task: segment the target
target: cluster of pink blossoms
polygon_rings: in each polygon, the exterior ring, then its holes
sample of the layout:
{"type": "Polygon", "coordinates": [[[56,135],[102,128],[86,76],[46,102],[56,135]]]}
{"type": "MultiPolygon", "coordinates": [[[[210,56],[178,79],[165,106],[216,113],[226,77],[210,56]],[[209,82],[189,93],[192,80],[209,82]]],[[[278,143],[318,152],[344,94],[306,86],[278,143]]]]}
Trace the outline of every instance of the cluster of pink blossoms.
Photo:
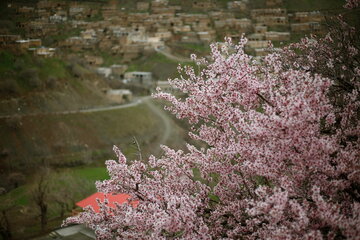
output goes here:
{"type": "Polygon", "coordinates": [[[135,200],[140,200],[136,209],[127,203],[114,209],[108,207],[103,202],[100,214],[88,209],[77,217],[69,218],[66,223],[84,223],[95,230],[98,239],[359,239],[360,233],[360,127],[358,123],[360,110],[359,81],[359,46],[352,44],[333,49],[331,44],[338,44],[330,34],[323,40],[305,39],[297,45],[291,46],[307,53],[300,56],[291,48],[269,55],[259,62],[244,53],[245,38],[237,45],[233,45],[229,39],[223,44],[211,44],[212,61],[193,58],[203,70],[197,72],[189,67],[179,68],[186,75],[170,82],[187,95],[182,99],[167,93],[158,92],[155,96],[173,103],[168,109],[179,118],[188,119],[192,126],[190,136],[208,146],[200,149],[188,144],[188,152],[176,151],[163,146],[164,154],[161,158],[150,157],[146,162],[135,160],[130,161],[115,147],[118,161],[110,160],[106,162],[111,179],[96,183],[98,190],[103,192],[128,193],[135,200]],[[347,48],[348,59],[335,51],[347,48]],[[344,60],[352,62],[341,67],[344,60]],[[331,74],[331,70],[337,71],[335,75],[331,74]]]}
{"type": "Polygon", "coordinates": [[[358,7],[360,5],[360,1],[358,0],[346,0],[346,4],[344,6],[345,8],[352,9],[358,7]]]}

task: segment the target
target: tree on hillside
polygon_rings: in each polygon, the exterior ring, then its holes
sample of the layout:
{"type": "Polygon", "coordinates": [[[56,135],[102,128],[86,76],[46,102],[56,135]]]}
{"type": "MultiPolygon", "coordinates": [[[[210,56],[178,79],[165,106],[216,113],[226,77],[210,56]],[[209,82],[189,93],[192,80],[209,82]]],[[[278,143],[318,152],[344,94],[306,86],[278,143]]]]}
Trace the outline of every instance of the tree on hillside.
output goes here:
{"type": "Polygon", "coordinates": [[[49,202],[55,203],[59,209],[59,217],[63,219],[66,213],[70,213],[74,209],[76,205],[75,205],[78,200],[86,197],[93,192],[93,183],[90,183],[90,181],[74,176],[71,172],[63,172],[57,173],[53,172],[49,181],[49,186],[51,190],[49,193],[49,202]]]}
{"type": "Polygon", "coordinates": [[[15,206],[14,202],[9,198],[7,198],[4,196],[6,191],[1,192],[0,190],[1,203],[0,201],[0,233],[1,239],[5,239],[9,240],[12,239],[12,227],[10,221],[9,211],[15,206]]]}
{"type": "Polygon", "coordinates": [[[49,186],[49,169],[45,168],[40,171],[33,190],[32,193],[32,198],[37,207],[38,207],[41,226],[42,231],[43,229],[44,231],[47,224],[48,220],[47,212],[48,214],[49,196],[50,191],[49,186]]]}
{"type": "MultiPolygon", "coordinates": [[[[184,73],[180,79],[171,80],[172,84],[188,95],[182,99],[161,91],[156,96],[171,102],[172,106],[167,108],[179,118],[188,119],[192,126],[190,135],[193,139],[204,142],[208,147],[199,149],[188,144],[188,152],[176,151],[163,146],[164,154],[161,158],[150,157],[148,162],[128,161],[118,148],[113,147],[119,159],[105,162],[111,179],[96,183],[98,190],[107,193],[129,193],[133,200],[139,200],[139,204],[135,209],[128,203],[114,209],[107,206],[107,202],[102,203],[100,214],[88,209],[76,217],[69,218],[66,223],[84,223],[95,230],[98,239],[167,239],[171,238],[196,239],[357,239],[360,234],[360,151],[359,147],[360,79],[359,45],[350,44],[345,47],[352,55],[344,59],[337,53],[345,46],[331,43],[329,36],[323,40],[309,39],[296,46],[303,48],[299,56],[291,48],[279,53],[270,54],[259,62],[243,52],[246,39],[241,39],[238,45],[233,45],[229,39],[223,44],[211,44],[212,62],[192,57],[200,67],[205,66],[198,74],[190,67],[179,68],[184,73]],[[317,67],[325,68],[327,60],[344,71],[344,77],[331,74],[317,67]],[[332,63],[327,55],[304,54],[308,51],[329,52],[335,59],[332,63]],[[340,91],[335,91],[339,85],[348,87],[340,91]]],[[[355,6],[358,1],[349,1],[348,5],[355,6]]],[[[349,25],[344,26],[348,31],[352,31],[349,25]]],[[[337,39],[329,32],[331,39],[337,39]]]]}

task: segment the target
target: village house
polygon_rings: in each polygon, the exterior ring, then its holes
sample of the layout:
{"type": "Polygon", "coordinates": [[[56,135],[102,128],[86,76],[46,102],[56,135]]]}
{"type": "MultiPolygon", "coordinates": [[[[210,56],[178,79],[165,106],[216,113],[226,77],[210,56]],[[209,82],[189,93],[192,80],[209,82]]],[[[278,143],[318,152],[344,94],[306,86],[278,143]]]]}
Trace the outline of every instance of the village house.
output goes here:
{"type": "Polygon", "coordinates": [[[195,22],[192,23],[192,29],[195,31],[205,31],[213,29],[212,28],[211,26],[211,22],[210,18],[206,17],[200,17],[202,18],[198,18],[195,22]]]}
{"type": "Polygon", "coordinates": [[[283,2],[282,0],[266,0],[265,4],[266,4],[267,7],[273,7],[280,6],[284,3],[283,2]]]}
{"type": "Polygon", "coordinates": [[[168,0],[154,0],[152,1],[151,2],[151,9],[159,7],[164,7],[168,6],[168,0]]]}
{"type": "Polygon", "coordinates": [[[109,19],[116,16],[117,14],[117,3],[116,1],[112,1],[110,2],[108,3],[110,4],[103,5],[101,9],[103,17],[105,18],[103,19],[109,19]]]}
{"type": "Polygon", "coordinates": [[[46,0],[42,0],[37,3],[37,8],[40,9],[52,9],[50,10],[61,8],[65,8],[67,3],[65,2],[67,1],[60,1],[46,0]]]}
{"type": "Polygon", "coordinates": [[[51,16],[51,12],[45,9],[38,9],[37,8],[36,13],[38,17],[38,18],[43,19],[47,19],[51,16]]]}
{"type": "Polygon", "coordinates": [[[127,82],[131,84],[138,85],[146,87],[153,87],[154,82],[153,81],[151,72],[126,72],[124,77],[127,82]]]}
{"type": "MultiPolygon", "coordinates": [[[[113,45],[113,41],[110,36],[106,35],[101,38],[100,38],[98,42],[98,46],[97,47],[101,50],[106,51],[104,50],[109,50],[114,44],[113,45]]],[[[93,47],[95,47],[95,45],[93,44],[89,44],[93,47]]]]}
{"type": "Polygon", "coordinates": [[[214,25],[216,29],[223,30],[223,29],[230,30],[237,30],[243,32],[241,33],[249,32],[252,28],[252,22],[251,20],[246,18],[240,19],[233,18],[229,18],[227,19],[214,21],[214,25]]]}
{"type": "Polygon", "coordinates": [[[158,37],[147,37],[147,41],[146,42],[148,45],[148,47],[153,48],[157,48],[165,46],[165,45],[164,41],[160,40],[162,39],[158,37]]]}
{"type": "Polygon", "coordinates": [[[268,26],[283,26],[288,25],[288,19],[287,17],[279,16],[260,16],[255,20],[259,23],[262,23],[267,25],[268,26]]]}
{"type": "Polygon", "coordinates": [[[137,2],[137,10],[140,11],[148,11],[148,10],[150,6],[149,2],[137,2]]]}
{"type": "Polygon", "coordinates": [[[247,44],[245,45],[248,47],[256,49],[257,48],[264,48],[268,47],[269,43],[269,41],[267,40],[265,40],[265,34],[254,33],[247,36],[248,40],[247,44]]]}
{"type": "Polygon", "coordinates": [[[214,21],[225,20],[231,18],[235,18],[235,17],[234,13],[230,12],[220,11],[211,11],[213,12],[209,12],[209,14],[208,14],[211,20],[214,21]]]}
{"type": "Polygon", "coordinates": [[[290,32],[282,32],[268,31],[270,32],[265,32],[265,38],[266,40],[277,41],[289,41],[290,39],[290,32]]]}
{"type": "Polygon", "coordinates": [[[93,66],[97,66],[103,64],[103,62],[104,62],[102,57],[98,56],[85,55],[84,58],[88,65],[93,66]]]}
{"type": "Polygon", "coordinates": [[[182,20],[182,22],[186,25],[191,25],[195,22],[200,21],[200,19],[207,19],[208,17],[207,15],[203,14],[192,14],[180,13],[176,15],[182,20]]]}
{"type": "Polygon", "coordinates": [[[258,57],[262,57],[268,55],[269,53],[268,49],[264,48],[256,48],[255,50],[254,48],[255,54],[255,56],[258,57]]]}
{"type": "Polygon", "coordinates": [[[54,34],[57,32],[57,25],[53,23],[49,23],[41,21],[32,21],[28,23],[25,28],[27,32],[27,36],[34,38],[38,37],[42,37],[47,35],[54,34]]]}
{"type": "Polygon", "coordinates": [[[173,32],[176,33],[189,32],[191,31],[191,27],[188,25],[184,25],[182,26],[174,26],[173,28],[173,32]]]}
{"type": "Polygon", "coordinates": [[[24,17],[29,17],[34,15],[35,9],[34,7],[22,6],[18,8],[16,8],[16,14],[18,15],[22,15],[24,17]]]}
{"type": "Polygon", "coordinates": [[[80,37],[76,36],[72,37],[70,37],[60,42],[59,42],[58,46],[62,48],[69,49],[76,52],[82,50],[84,45],[86,44],[84,40],[80,37]]]}
{"type": "Polygon", "coordinates": [[[108,67],[98,67],[97,69],[96,67],[96,72],[101,75],[105,77],[106,78],[110,77],[110,76],[112,73],[112,69],[108,67]]]}
{"type": "Polygon", "coordinates": [[[178,89],[173,87],[174,86],[170,85],[169,81],[157,81],[156,85],[160,88],[162,92],[173,93],[178,91],[178,89]]]}
{"type": "Polygon", "coordinates": [[[68,16],[68,12],[65,10],[59,10],[55,11],[55,14],[53,14],[59,16],[63,17],[67,17],[68,16]]]}
{"type": "Polygon", "coordinates": [[[22,40],[18,40],[16,41],[17,47],[18,49],[22,51],[27,50],[29,49],[30,45],[28,40],[20,39],[22,40]]]}
{"type": "Polygon", "coordinates": [[[308,22],[306,23],[294,23],[290,24],[291,30],[291,31],[296,33],[303,32],[315,32],[313,33],[320,32],[322,29],[321,24],[317,22],[308,22]]]}
{"type": "Polygon", "coordinates": [[[260,24],[256,24],[255,26],[254,24],[253,31],[255,33],[260,33],[265,34],[266,31],[267,33],[268,27],[266,25],[260,24]]]}
{"type": "Polygon", "coordinates": [[[235,11],[239,11],[237,10],[244,11],[247,9],[247,5],[249,1],[247,0],[244,0],[240,1],[231,1],[227,3],[227,6],[228,10],[235,11]]]}
{"type": "Polygon", "coordinates": [[[135,24],[139,25],[143,25],[144,22],[150,17],[149,13],[129,13],[127,17],[126,24],[127,25],[131,25],[135,24]]]}
{"type": "Polygon", "coordinates": [[[128,63],[139,57],[142,53],[144,49],[145,45],[146,44],[136,43],[138,44],[134,44],[123,46],[123,47],[121,51],[123,60],[123,62],[128,63]]]}
{"type": "Polygon", "coordinates": [[[246,45],[246,46],[254,49],[261,48],[265,48],[269,46],[269,41],[263,40],[249,40],[246,45]]]}
{"type": "Polygon", "coordinates": [[[164,14],[168,14],[172,16],[174,16],[176,11],[176,9],[171,7],[153,7],[152,10],[152,14],[159,14],[163,15],[164,14]]]}
{"type": "Polygon", "coordinates": [[[73,19],[79,20],[88,18],[92,16],[92,9],[88,6],[84,4],[84,5],[79,4],[75,2],[76,3],[71,3],[69,9],[69,17],[73,19]]]}
{"type": "Polygon", "coordinates": [[[42,46],[43,47],[33,48],[29,48],[29,51],[32,51],[35,56],[39,56],[45,58],[53,57],[55,55],[56,49],[54,48],[50,48],[42,46]]]}
{"type": "Polygon", "coordinates": [[[267,8],[265,9],[255,9],[251,10],[251,16],[254,20],[255,19],[260,16],[287,16],[287,12],[286,9],[278,8],[267,8]]]}
{"type": "Polygon", "coordinates": [[[192,2],[192,9],[194,9],[204,11],[208,11],[214,9],[216,9],[216,5],[214,1],[208,0],[197,0],[192,2]]]}
{"type": "Polygon", "coordinates": [[[242,32],[247,32],[251,30],[252,28],[252,21],[250,19],[246,18],[241,18],[243,19],[232,19],[229,21],[227,21],[228,25],[229,23],[232,29],[238,30],[242,32]]]}
{"type": "Polygon", "coordinates": [[[110,100],[119,104],[125,103],[131,101],[133,97],[133,95],[131,91],[127,89],[109,89],[111,90],[107,90],[106,95],[110,100]]]}
{"type": "Polygon", "coordinates": [[[265,25],[269,26],[282,25],[286,25],[288,24],[288,20],[287,13],[286,9],[277,8],[273,8],[271,9],[257,9],[251,10],[251,17],[258,23],[262,23],[265,25]]]}
{"type": "Polygon", "coordinates": [[[115,78],[119,79],[123,79],[124,77],[124,75],[127,69],[128,69],[128,65],[123,65],[113,64],[115,65],[111,65],[110,67],[112,71],[112,74],[115,78]]]}
{"type": "MultiPolygon", "coordinates": [[[[90,25],[90,23],[85,21],[75,20],[71,20],[73,21],[70,21],[71,26],[74,28],[87,28],[88,25],[90,25]]],[[[99,23],[95,23],[98,25],[99,27],[99,23]]]]}
{"type": "Polygon", "coordinates": [[[295,12],[294,15],[293,20],[299,23],[312,22],[320,22],[324,21],[325,17],[324,16],[321,12],[317,11],[312,11],[314,12],[295,12]]]}
{"type": "Polygon", "coordinates": [[[57,13],[49,17],[49,21],[53,23],[59,23],[66,22],[67,20],[67,16],[58,15],[57,13]]]}
{"type": "Polygon", "coordinates": [[[28,50],[30,48],[37,48],[41,47],[42,43],[41,39],[21,39],[16,41],[16,45],[17,49],[22,51],[23,50],[28,50]]]}
{"type": "Polygon", "coordinates": [[[215,41],[216,36],[216,32],[213,30],[214,31],[201,32],[197,32],[199,38],[201,42],[208,43],[215,41]]]}
{"type": "Polygon", "coordinates": [[[97,39],[96,37],[97,35],[96,36],[96,31],[93,29],[88,29],[86,30],[81,32],[80,34],[81,36],[84,40],[93,41],[97,39]]]}
{"type": "Polygon", "coordinates": [[[157,32],[153,35],[163,41],[169,40],[172,36],[172,33],[166,29],[159,29],[158,32],[157,32]]]}
{"type": "Polygon", "coordinates": [[[192,32],[188,32],[182,33],[180,41],[184,43],[201,43],[199,39],[199,37],[197,33],[197,32],[190,31],[192,32]]]}
{"type": "Polygon", "coordinates": [[[10,45],[14,45],[16,42],[17,41],[21,39],[20,35],[0,35],[0,47],[5,47],[10,45]]]}
{"type": "Polygon", "coordinates": [[[265,34],[259,33],[252,33],[254,34],[249,34],[247,37],[249,42],[250,41],[258,41],[265,40],[265,34]]]}
{"type": "Polygon", "coordinates": [[[17,28],[22,30],[28,28],[26,27],[30,24],[27,22],[16,22],[16,26],[17,28]]]}

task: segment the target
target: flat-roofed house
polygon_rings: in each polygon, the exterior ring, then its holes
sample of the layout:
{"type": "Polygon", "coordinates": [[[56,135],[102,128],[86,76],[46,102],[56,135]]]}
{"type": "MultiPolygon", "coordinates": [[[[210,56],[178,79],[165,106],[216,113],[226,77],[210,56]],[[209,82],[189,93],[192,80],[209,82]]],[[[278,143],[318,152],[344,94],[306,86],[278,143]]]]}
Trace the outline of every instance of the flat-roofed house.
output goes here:
{"type": "Polygon", "coordinates": [[[277,41],[289,41],[290,39],[290,32],[282,32],[268,31],[270,32],[265,32],[265,38],[266,40],[277,41]]]}
{"type": "Polygon", "coordinates": [[[154,83],[152,77],[152,73],[150,72],[126,72],[125,75],[125,79],[131,84],[139,85],[147,87],[152,87],[154,83]]]}

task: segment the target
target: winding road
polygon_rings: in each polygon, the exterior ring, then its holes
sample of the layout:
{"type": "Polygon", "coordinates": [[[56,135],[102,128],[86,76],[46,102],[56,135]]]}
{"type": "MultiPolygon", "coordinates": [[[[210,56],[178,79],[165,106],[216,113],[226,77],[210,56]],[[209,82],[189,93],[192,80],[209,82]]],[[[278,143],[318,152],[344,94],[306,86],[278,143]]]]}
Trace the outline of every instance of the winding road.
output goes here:
{"type": "Polygon", "coordinates": [[[54,112],[34,113],[24,114],[17,114],[0,116],[0,119],[3,119],[17,117],[39,116],[48,115],[63,115],[83,113],[92,113],[115,110],[133,107],[143,103],[158,117],[162,123],[162,127],[163,127],[160,131],[162,135],[159,141],[161,145],[162,144],[166,144],[170,137],[172,132],[171,121],[170,117],[166,114],[164,110],[161,109],[153,103],[151,96],[144,96],[126,104],[111,106],[96,107],[88,109],[72,110],[68,111],[54,112]]]}
{"type": "Polygon", "coordinates": [[[176,56],[172,54],[168,51],[166,51],[167,47],[162,47],[164,48],[158,47],[154,47],[155,51],[163,55],[172,60],[179,62],[189,62],[193,61],[189,58],[187,58],[176,56]]]}
{"type": "Polygon", "coordinates": [[[18,114],[6,115],[0,116],[0,120],[1,119],[16,117],[36,116],[45,115],[63,115],[81,113],[92,113],[97,112],[114,110],[132,107],[141,104],[142,102],[151,98],[151,96],[144,96],[146,97],[141,97],[131,102],[124,104],[119,105],[109,106],[96,107],[87,109],[74,110],[55,112],[50,112],[34,113],[18,114]]]}
{"type": "Polygon", "coordinates": [[[159,117],[163,124],[163,128],[160,130],[162,134],[162,136],[160,140],[159,139],[160,144],[166,144],[168,140],[169,140],[172,132],[172,127],[171,120],[164,110],[161,109],[153,103],[151,99],[147,99],[144,101],[151,111],[159,117]]]}

